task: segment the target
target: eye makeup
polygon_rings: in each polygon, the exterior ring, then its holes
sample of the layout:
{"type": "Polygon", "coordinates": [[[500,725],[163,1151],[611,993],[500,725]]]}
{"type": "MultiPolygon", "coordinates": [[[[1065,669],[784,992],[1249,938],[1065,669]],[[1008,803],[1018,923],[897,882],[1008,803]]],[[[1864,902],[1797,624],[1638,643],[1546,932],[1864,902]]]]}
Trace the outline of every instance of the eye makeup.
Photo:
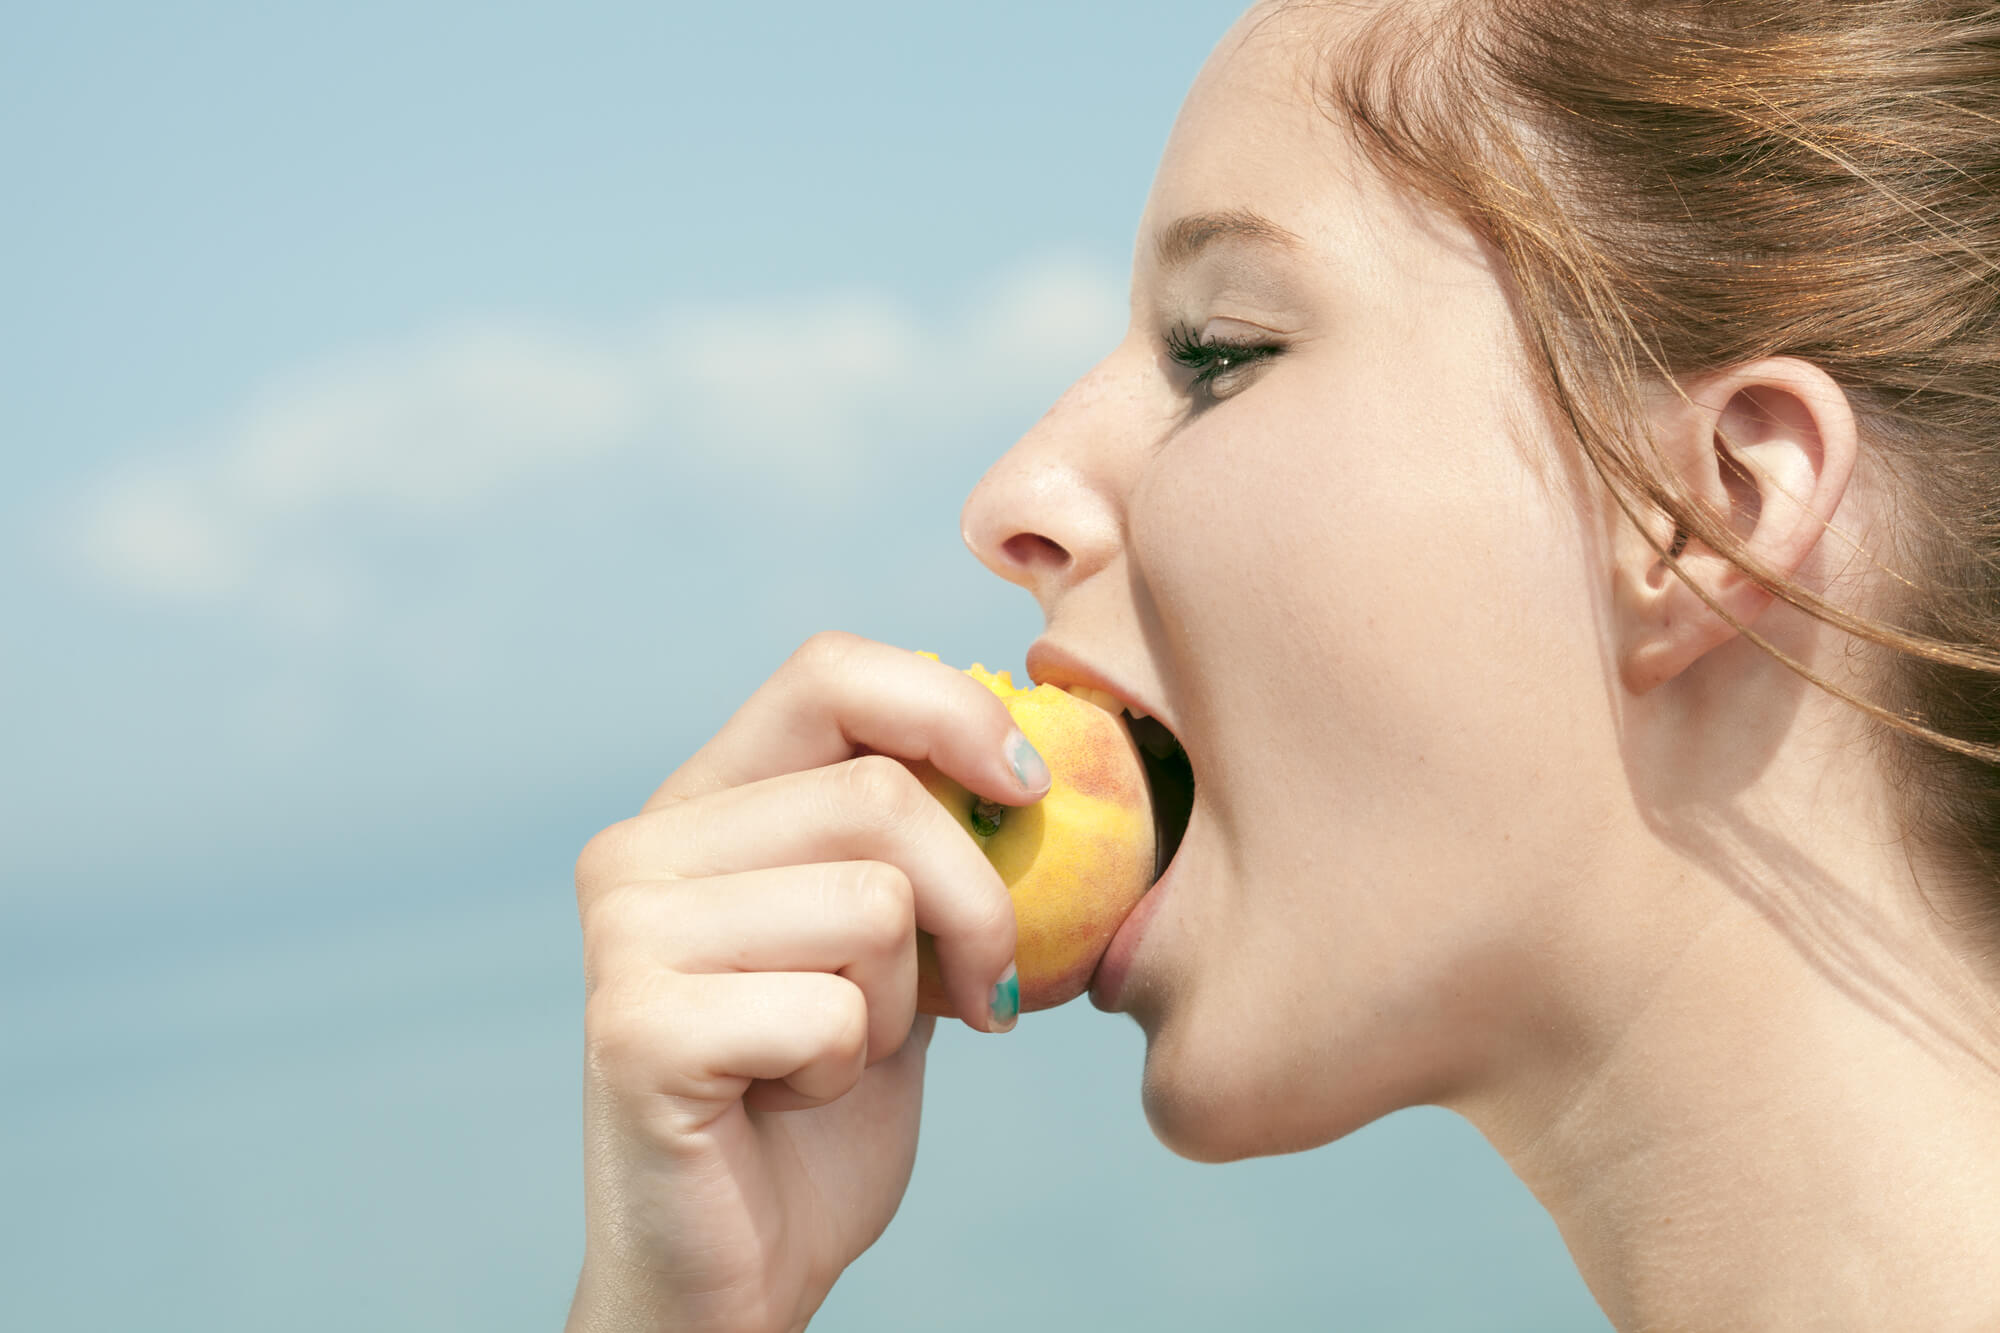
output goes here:
{"type": "Polygon", "coordinates": [[[1209,402],[1217,402],[1233,395],[1246,385],[1257,367],[1284,353],[1285,345],[1266,339],[1231,339],[1205,332],[1199,333],[1186,323],[1175,324],[1164,340],[1168,355],[1178,364],[1195,372],[1189,390],[1209,402]]]}

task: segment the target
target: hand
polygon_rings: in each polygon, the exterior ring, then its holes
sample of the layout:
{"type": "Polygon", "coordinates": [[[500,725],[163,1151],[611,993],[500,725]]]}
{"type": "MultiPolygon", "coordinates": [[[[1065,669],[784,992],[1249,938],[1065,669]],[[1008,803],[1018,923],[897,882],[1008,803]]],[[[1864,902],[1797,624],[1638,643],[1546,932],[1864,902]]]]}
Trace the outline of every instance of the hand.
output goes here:
{"type": "Polygon", "coordinates": [[[663,1328],[754,1333],[803,1328],[843,1270],[883,1232],[905,1192],[915,1157],[925,1051],[936,1019],[915,1017],[916,930],[931,932],[955,1010],[987,1031],[991,990],[1013,964],[1016,923],[1003,880],[971,838],[899,760],[925,759],[978,795],[1014,806],[1036,800],[1008,765],[1012,718],[993,692],[948,665],[851,635],[827,632],[810,638],[631,818],[600,831],[581,852],[576,878],[584,945],[586,1252],[569,1329],[663,1328]]]}

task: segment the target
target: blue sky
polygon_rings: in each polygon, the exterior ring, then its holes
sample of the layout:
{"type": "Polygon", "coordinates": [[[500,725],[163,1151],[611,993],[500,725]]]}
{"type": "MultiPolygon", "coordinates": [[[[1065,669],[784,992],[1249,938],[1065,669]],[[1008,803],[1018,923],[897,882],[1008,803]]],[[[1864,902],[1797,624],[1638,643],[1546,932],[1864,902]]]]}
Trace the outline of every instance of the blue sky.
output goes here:
{"type": "MultiPolygon", "coordinates": [[[[831,627],[1016,672],[1041,622],[1032,598],[983,571],[958,538],[959,506],[983,471],[1117,333],[1132,229],[1180,97],[1237,8],[1224,4],[426,4],[46,4],[15,14],[0,54],[4,353],[0,683],[0,994],[4,996],[0,1283],[13,1327],[539,1330],[559,1326],[580,1254],[580,973],[570,867],[591,832],[626,815],[812,632],[831,627]]],[[[943,1027],[934,1046],[917,1176],[897,1222],[834,1292],[815,1329],[962,1328],[1603,1329],[1549,1221],[1473,1130],[1439,1110],[1408,1111],[1316,1153],[1217,1167],[1180,1162],[1150,1138],[1138,1102],[1138,1030],[1080,1004],[1028,1018],[1004,1040],[943,1027]]]]}

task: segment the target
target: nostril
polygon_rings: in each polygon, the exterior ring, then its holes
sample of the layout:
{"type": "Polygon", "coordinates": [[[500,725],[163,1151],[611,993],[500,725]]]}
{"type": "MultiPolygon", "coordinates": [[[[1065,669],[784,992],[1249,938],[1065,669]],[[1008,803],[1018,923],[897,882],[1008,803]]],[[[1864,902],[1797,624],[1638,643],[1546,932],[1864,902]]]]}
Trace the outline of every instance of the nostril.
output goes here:
{"type": "Polygon", "coordinates": [[[1045,564],[1059,567],[1069,559],[1068,554],[1062,547],[1038,534],[1023,532],[1015,535],[1003,542],[1001,549],[1008,561],[1024,569],[1032,569],[1045,564]]]}

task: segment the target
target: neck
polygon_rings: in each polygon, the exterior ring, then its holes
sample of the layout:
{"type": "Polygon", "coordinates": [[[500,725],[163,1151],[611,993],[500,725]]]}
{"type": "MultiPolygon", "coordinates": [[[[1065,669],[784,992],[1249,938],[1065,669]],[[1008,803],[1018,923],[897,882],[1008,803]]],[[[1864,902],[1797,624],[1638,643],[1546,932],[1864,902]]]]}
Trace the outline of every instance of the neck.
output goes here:
{"type": "MultiPolygon", "coordinates": [[[[1593,1018],[1567,1024],[1503,1081],[1472,1090],[1457,1106],[1496,1145],[1555,1218],[1594,1294],[1620,1328],[2000,1328],[2000,1082],[2000,1030],[1991,989],[1921,902],[1910,870],[1871,839],[1828,869],[1824,814],[1814,840],[1773,839],[1766,821],[1744,820],[1744,845],[1654,860],[1649,871],[1674,908],[1625,945],[1626,968],[1599,969],[1576,984],[1590,999],[1565,1010],[1593,1018]],[[1813,859],[1775,852],[1810,847],[1813,859]]],[[[1703,836],[1721,836],[1711,809],[1703,836]]]]}

